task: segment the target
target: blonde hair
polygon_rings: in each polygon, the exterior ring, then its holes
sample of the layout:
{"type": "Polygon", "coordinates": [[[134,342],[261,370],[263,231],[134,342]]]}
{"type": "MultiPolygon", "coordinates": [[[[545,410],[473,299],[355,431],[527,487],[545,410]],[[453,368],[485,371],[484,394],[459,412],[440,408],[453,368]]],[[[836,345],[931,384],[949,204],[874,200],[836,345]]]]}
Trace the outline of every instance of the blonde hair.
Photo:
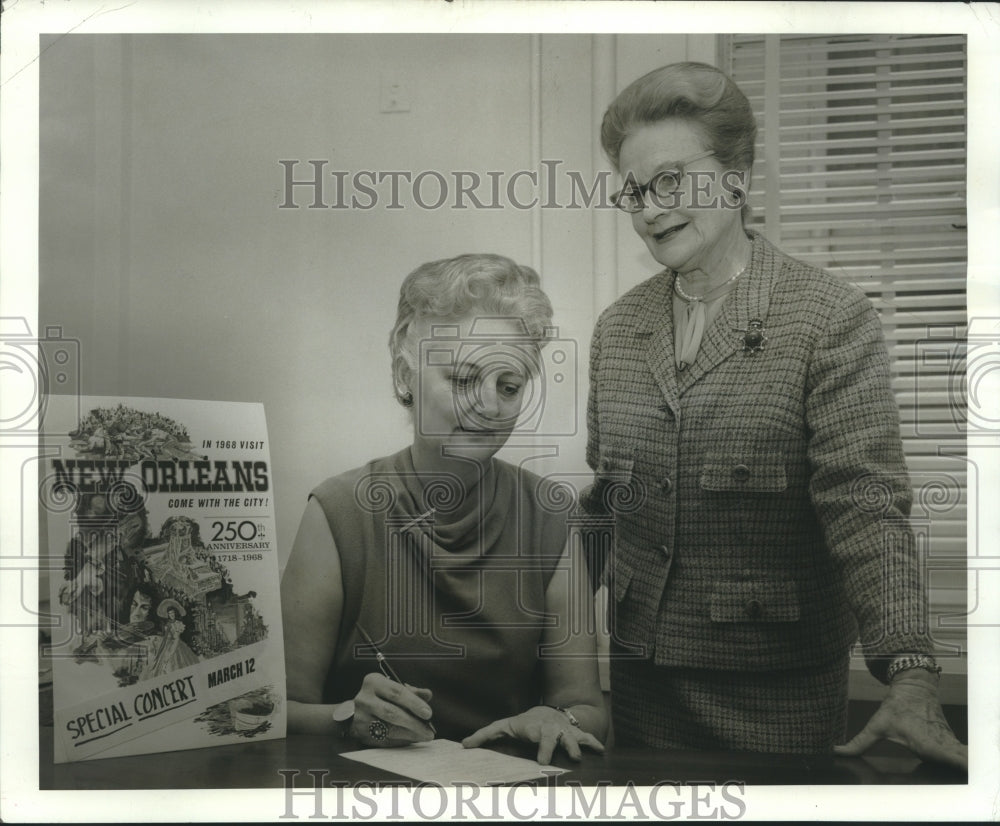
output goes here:
{"type": "Polygon", "coordinates": [[[412,404],[412,398],[400,390],[409,385],[415,366],[412,337],[419,322],[428,318],[461,319],[474,315],[515,318],[522,322],[528,339],[541,346],[552,318],[551,302],[540,287],[540,278],[533,269],[517,264],[509,258],[493,254],[465,254],[456,257],[425,263],[409,274],[401,286],[396,322],[389,336],[389,344],[395,395],[398,401],[405,406],[412,404]]]}

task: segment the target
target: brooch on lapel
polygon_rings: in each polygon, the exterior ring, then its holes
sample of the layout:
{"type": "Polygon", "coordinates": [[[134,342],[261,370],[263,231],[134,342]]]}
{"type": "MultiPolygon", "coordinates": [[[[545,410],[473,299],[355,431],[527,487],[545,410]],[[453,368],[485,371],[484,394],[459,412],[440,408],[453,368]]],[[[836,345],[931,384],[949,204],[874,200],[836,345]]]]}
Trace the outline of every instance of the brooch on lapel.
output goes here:
{"type": "Polygon", "coordinates": [[[748,328],[745,332],[743,338],[743,351],[748,355],[754,355],[763,350],[765,345],[768,341],[762,321],[758,319],[754,319],[749,322],[748,328]]]}

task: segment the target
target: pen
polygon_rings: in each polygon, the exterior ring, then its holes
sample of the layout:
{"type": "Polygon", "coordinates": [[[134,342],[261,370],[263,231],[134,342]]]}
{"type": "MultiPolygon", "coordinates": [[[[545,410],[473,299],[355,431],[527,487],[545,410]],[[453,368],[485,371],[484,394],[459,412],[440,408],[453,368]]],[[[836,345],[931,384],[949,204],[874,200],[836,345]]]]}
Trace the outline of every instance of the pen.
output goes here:
{"type": "MultiPolygon", "coordinates": [[[[360,624],[356,624],[356,628],[366,644],[371,647],[375,654],[380,667],[388,677],[398,684],[405,685],[388,661],[376,645],[370,636],[360,624]]],[[[424,721],[434,735],[438,734],[433,724],[429,721],[424,721]]]]}

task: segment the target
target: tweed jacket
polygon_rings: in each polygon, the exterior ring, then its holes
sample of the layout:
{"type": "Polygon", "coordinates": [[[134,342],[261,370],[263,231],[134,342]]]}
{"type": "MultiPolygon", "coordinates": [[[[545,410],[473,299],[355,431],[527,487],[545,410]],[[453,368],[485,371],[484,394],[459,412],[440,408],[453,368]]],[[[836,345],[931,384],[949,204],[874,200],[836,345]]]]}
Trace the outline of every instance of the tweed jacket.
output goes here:
{"type": "Polygon", "coordinates": [[[612,597],[612,636],[620,655],[652,658],[657,665],[736,670],[764,670],[819,666],[841,656],[859,636],[871,672],[881,680],[892,653],[932,651],[926,632],[926,601],[918,577],[913,536],[908,523],[911,493],[900,441],[898,411],[890,389],[888,358],[877,313],[861,290],[783,254],[760,235],[753,234],[751,262],[705,335],[695,362],[682,372],[675,367],[671,272],[660,273],[630,291],[601,314],[592,338],[587,459],[597,476],[592,498],[614,515],[614,549],[606,577],[612,597]],[[766,339],[758,352],[746,352],[751,321],[759,321],[766,339]]]}

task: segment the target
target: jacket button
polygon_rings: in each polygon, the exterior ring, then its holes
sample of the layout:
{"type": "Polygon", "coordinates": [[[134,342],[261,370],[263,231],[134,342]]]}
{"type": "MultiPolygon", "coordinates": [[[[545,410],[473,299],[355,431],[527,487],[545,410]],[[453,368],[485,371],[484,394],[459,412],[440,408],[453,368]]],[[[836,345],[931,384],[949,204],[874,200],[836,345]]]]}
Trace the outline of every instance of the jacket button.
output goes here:
{"type": "Polygon", "coordinates": [[[661,490],[665,493],[669,493],[672,488],[672,480],[668,477],[664,477],[660,483],[661,490]]]}
{"type": "Polygon", "coordinates": [[[739,482],[746,482],[750,477],[750,468],[744,464],[738,464],[733,467],[732,474],[734,479],[739,482]]]}
{"type": "Polygon", "coordinates": [[[602,458],[599,462],[597,468],[597,472],[603,474],[607,473],[610,469],[610,461],[606,458],[602,458]]]}
{"type": "Polygon", "coordinates": [[[745,607],[746,613],[751,619],[759,619],[763,613],[763,607],[760,601],[756,599],[752,599],[747,602],[745,607]]]}

